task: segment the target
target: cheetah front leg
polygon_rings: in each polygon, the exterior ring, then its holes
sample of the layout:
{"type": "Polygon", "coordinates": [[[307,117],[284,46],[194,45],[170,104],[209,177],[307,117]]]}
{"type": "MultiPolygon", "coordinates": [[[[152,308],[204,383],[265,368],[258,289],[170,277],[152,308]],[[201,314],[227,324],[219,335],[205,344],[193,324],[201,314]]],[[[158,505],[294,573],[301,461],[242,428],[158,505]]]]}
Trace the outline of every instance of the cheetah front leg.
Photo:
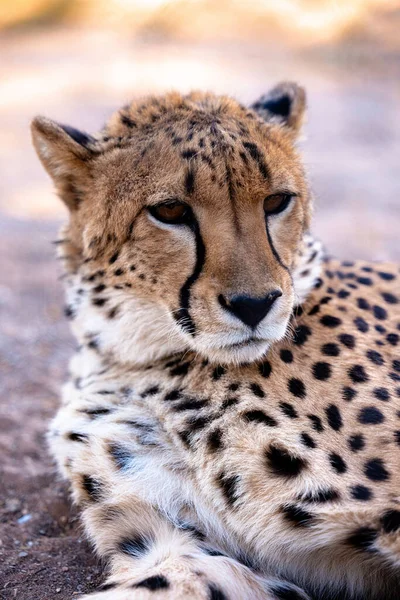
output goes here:
{"type": "Polygon", "coordinates": [[[165,519],[157,510],[132,496],[117,505],[104,504],[88,506],[83,515],[85,527],[99,554],[109,560],[110,574],[106,582],[97,592],[85,596],[83,600],[185,600],[189,599],[196,600],[281,600],[287,598],[294,600],[308,600],[308,596],[297,587],[285,582],[260,576],[234,559],[220,554],[207,546],[207,541],[199,541],[191,531],[180,529],[165,519]]]}

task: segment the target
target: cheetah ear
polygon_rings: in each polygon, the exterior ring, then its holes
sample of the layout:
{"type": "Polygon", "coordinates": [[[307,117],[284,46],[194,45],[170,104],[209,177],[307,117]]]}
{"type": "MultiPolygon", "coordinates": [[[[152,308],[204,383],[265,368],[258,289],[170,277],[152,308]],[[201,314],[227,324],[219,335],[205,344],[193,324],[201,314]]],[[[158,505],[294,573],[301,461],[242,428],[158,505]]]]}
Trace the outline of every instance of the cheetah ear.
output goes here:
{"type": "Polygon", "coordinates": [[[304,88],[293,82],[281,82],[271,90],[268,94],[264,95],[251,106],[265,121],[279,123],[286,126],[296,134],[298,133],[302,125],[304,119],[306,104],[306,94],[304,88]]]}
{"type": "Polygon", "coordinates": [[[71,211],[76,210],[81,202],[90,178],[90,164],[95,154],[93,147],[95,139],[90,136],[71,127],[59,124],[49,119],[39,116],[32,121],[31,128],[33,144],[44,167],[53,180],[58,194],[71,211]]]}

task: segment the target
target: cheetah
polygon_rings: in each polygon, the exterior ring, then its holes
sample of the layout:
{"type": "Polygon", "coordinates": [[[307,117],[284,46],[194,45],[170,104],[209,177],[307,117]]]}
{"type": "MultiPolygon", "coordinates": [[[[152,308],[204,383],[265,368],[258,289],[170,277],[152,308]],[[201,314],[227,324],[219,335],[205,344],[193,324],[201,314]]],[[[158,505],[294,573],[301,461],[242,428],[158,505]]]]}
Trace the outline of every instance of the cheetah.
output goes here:
{"type": "Polygon", "coordinates": [[[100,589],[83,597],[93,600],[362,600],[394,600],[400,597],[400,300],[398,265],[329,259],[310,233],[312,196],[296,145],[307,105],[303,87],[284,81],[247,108],[231,98],[200,92],[146,97],[116,111],[99,134],[90,135],[39,116],[32,121],[33,144],[70,215],[58,241],[67,299],[65,314],[80,345],[70,364],[70,378],[63,388],[62,405],[49,430],[49,444],[62,476],[68,479],[89,540],[108,566],[107,579],[100,589]]]}

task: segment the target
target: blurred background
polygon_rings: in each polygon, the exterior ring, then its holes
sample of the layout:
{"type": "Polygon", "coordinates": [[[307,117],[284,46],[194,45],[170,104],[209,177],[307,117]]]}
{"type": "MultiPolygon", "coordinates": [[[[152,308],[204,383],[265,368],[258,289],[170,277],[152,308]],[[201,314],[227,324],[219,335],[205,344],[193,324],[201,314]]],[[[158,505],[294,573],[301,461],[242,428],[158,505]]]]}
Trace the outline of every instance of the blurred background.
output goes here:
{"type": "Polygon", "coordinates": [[[101,569],[90,553],[70,508],[65,486],[57,482],[45,448],[44,431],[58,404],[58,392],[73,345],[62,315],[62,296],[51,242],[66,214],[31,148],[28,122],[39,113],[90,132],[99,129],[112,111],[138,95],[176,89],[183,91],[198,88],[231,94],[247,104],[281,79],[295,79],[308,89],[309,115],[301,145],[316,198],[314,231],[323,240],[332,254],[345,258],[400,259],[400,199],[400,0],[0,0],[0,308],[1,312],[0,365],[2,396],[0,407],[0,448],[3,458],[0,476],[0,599],[69,598],[91,588],[99,581],[101,569]]]}

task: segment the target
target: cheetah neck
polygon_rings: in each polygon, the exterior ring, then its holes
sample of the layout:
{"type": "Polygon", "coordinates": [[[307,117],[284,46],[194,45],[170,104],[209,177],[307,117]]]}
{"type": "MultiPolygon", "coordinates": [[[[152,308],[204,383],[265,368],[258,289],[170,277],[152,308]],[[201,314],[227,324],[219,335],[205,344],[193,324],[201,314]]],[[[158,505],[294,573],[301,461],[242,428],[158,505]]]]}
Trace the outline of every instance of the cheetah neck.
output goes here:
{"type": "MultiPolygon", "coordinates": [[[[118,314],[114,319],[107,318],[107,313],[98,310],[92,303],[93,284],[83,277],[78,271],[65,277],[68,315],[70,317],[72,330],[81,347],[91,351],[99,361],[115,364],[130,365],[140,368],[144,368],[168,357],[191,350],[186,338],[178,329],[172,316],[167,309],[149,300],[139,299],[124,290],[111,290],[113,304],[118,307],[118,314]]],[[[315,285],[320,274],[323,252],[321,244],[306,233],[291,270],[295,295],[295,304],[299,305],[303,303],[315,285]]]]}

